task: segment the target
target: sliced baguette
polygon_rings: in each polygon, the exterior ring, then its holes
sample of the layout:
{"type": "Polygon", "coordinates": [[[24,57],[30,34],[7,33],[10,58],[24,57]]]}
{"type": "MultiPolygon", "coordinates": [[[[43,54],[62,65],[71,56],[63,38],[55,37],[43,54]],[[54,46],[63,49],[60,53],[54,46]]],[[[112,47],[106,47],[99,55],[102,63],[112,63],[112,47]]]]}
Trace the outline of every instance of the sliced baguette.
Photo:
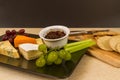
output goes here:
{"type": "Polygon", "coordinates": [[[114,50],[110,47],[109,42],[110,38],[111,40],[111,36],[102,36],[104,37],[100,37],[97,39],[97,43],[98,47],[99,47],[104,50],[108,51],[112,51],[114,50]]]}

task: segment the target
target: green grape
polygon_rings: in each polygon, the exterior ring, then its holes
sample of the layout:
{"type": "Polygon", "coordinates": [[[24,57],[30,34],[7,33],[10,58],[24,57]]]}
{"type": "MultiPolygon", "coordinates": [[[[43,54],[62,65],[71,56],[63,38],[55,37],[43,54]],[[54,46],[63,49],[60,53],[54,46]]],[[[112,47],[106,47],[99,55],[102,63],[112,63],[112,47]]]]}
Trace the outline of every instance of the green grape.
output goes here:
{"type": "Polygon", "coordinates": [[[46,63],[48,65],[52,65],[52,62],[47,61],[48,55],[45,55],[46,63]]]}
{"type": "Polygon", "coordinates": [[[42,55],[37,59],[41,58],[45,58],[44,54],[40,54],[42,55]]]}
{"type": "Polygon", "coordinates": [[[45,66],[46,62],[45,57],[44,59],[44,55],[41,55],[40,58],[39,57],[36,61],[36,65],[37,67],[41,67],[45,66]]]}
{"type": "Polygon", "coordinates": [[[44,44],[42,44],[38,46],[38,50],[44,53],[47,53],[47,46],[44,44]]]}
{"type": "Polygon", "coordinates": [[[64,59],[66,60],[70,60],[71,58],[71,53],[67,52],[66,51],[66,55],[64,59]]]}
{"type": "Polygon", "coordinates": [[[56,59],[57,61],[58,55],[56,51],[53,51],[49,53],[47,59],[48,62],[54,62],[56,59]]]}
{"type": "Polygon", "coordinates": [[[64,50],[60,50],[59,53],[59,57],[63,59],[64,59],[66,55],[66,51],[64,50]]]}
{"type": "Polygon", "coordinates": [[[62,63],[62,59],[60,58],[58,58],[54,63],[58,65],[62,63]]]}

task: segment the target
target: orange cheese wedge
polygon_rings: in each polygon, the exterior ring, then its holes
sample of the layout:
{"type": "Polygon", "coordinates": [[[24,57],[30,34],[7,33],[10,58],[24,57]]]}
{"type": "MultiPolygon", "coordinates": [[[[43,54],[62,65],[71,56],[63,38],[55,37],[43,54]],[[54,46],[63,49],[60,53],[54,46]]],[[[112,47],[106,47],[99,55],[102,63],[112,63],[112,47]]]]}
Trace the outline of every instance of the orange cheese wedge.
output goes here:
{"type": "Polygon", "coordinates": [[[36,44],[36,39],[34,38],[29,37],[21,35],[17,35],[14,40],[14,45],[16,48],[20,45],[19,44],[27,43],[31,43],[36,44]]]}

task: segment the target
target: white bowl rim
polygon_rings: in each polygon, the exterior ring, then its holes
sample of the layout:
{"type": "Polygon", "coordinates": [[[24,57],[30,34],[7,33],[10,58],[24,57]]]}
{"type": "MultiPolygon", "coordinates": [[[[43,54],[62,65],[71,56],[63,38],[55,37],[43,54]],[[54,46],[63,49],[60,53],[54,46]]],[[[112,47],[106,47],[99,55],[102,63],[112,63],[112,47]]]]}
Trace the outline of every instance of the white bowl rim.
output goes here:
{"type": "Polygon", "coordinates": [[[52,25],[54,26],[49,26],[42,29],[39,33],[39,37],[44,40],[49,41],[56,41],[61,40],[69,36],[70,32],[69,28],[65,26],[61,25],[52,25]],[[48,39],[43,36],[43,33],[46,32],[51,29],[55,29],[53,28],[60,29],[61,29],[67,33],[65,33],[66,35],[60,38],[54,39],[48,39]]]}

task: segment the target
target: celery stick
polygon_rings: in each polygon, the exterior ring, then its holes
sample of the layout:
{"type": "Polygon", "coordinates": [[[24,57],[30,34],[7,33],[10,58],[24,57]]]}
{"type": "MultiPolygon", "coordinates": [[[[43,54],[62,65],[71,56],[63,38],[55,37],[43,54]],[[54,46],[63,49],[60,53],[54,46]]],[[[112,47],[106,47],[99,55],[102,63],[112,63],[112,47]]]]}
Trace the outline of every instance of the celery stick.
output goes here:
{"type": "Polygon", "coordinates": [[[78,45],[73,46],[64,48],[65,50],[71,53],[81,50],[87,48],[96,44],[95,42],[91,40],[91,41],[84,42],[78,45]]]}
{"type": "Polygon", "coordinates": [[[91,40],[93,39],[89,39],[85,40],[77,42],[69,43],[64,46],[64,48],[66,48],[78,45],[89,42],[93,41],[91,40]]]}

